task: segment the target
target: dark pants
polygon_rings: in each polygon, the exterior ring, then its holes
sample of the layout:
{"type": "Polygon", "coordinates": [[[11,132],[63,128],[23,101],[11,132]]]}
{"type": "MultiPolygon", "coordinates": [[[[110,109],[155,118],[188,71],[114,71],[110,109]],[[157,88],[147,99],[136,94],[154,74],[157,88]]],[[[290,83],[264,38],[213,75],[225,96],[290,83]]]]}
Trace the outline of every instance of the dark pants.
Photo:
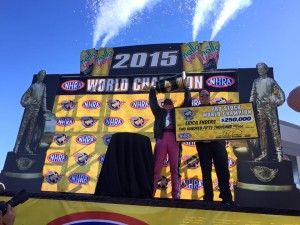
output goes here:
{"type": "Polygon", "coordinates": [[[225,146],[225,141],[212,141],[208,143],[200,142],[196,142],[196,146],[199,157],[202,174],[203,183],[204,189],[204,195],[203,199],[207,201],[213,201],[213,195],[212,174],[211,176],[212,168],[212,161],[213,161],[218,180],[218,184],[220,191],[220,198],[222,198],[223,202],[232,202],[232,195],[230,189],[229,183],[230,175],[228,167],[228,155],[225,146]]]}

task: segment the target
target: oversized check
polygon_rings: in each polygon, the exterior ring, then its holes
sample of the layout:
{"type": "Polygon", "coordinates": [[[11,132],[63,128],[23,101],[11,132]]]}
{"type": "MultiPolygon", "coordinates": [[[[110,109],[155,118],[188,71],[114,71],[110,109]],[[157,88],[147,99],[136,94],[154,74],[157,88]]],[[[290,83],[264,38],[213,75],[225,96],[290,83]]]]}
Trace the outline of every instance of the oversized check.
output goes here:
{"type": "Polygon", "coordinates": [[[176,141],[185,141],[218,140],[224,139],[228,140],[233,139],[245,139],[258,138],[258,132],[252,103],[238,103],[234,104],[214,105],[205,106],[177,108],[175,108],[176,124],[176,141]]]}

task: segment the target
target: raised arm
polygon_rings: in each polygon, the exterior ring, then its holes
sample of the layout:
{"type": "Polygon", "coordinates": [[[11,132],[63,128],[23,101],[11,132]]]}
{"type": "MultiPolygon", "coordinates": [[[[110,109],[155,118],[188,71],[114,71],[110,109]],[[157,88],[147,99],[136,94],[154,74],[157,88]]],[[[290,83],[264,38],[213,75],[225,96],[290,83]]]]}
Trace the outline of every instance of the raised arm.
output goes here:
{"type": "Polygon", "coordinates": [[[159,108],[159,106],[157,100],[156,91],[154,87],[151,87],[150,90],[149,95],[149,99],[150,107],[152,111],[152,112],[155,116],[156,113],[159,108]]]}
{"type": "Polygon", "coordinates": [[[192,104],[192,100],[190,91],[187,87],[187,89],[185,89],[184,97],[184,101],[182,106],[185,107],[191,106],[192,104]]]}

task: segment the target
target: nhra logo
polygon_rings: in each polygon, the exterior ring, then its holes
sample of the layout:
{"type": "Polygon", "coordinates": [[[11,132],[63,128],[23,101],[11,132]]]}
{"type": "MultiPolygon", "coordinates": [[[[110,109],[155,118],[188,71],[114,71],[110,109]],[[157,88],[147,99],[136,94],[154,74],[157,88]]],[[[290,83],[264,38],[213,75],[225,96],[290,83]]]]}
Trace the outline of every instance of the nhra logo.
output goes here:
{"type": "Polygon", "coordinates": [[[195,142],[182,142],[183,145],[190,147],[195,147],[196,146],[195,142]]]}
{"type": "Polygon", "coordinates": [[[145,109],[149,107],[149,101],[145,100],[136,100],[132,102],[131,101],[130,105],[132,108],[137,109],[145,109]]]}
{"type": "Polygon", "coordinates": [[[73,109],[74,107],[75,109],[76,103],[71,100],[66,100],[62,102],[61,105],[64,110],[69,111],[73,109]]]}
{"type": "Polygon", "coordinates": [[[88,155],[85,153],[77,153],[73,156],[75,157],[75,161],[79,166],[83,166],[87,164],[90,160],[92,156],[93,155],[88,155]]]}
{"type": "Polygon", "coordinates": [[[192,106],[200,106],[201,104],[200,99],[199,98],[195,98],[193,99],[192,100],[192,106]]]}
{"type": "Polygon", "coordinates": [[[108,106],[111,110],[117,111],[117,110],[121,109],[122,105],[123,107],[124,102],[120,102],[122,101],[115,99],[117,100],[110,100],[107,102],[108,106]]]}
{"type": "Polygon", "coordinates": [[[88,100],[82,103],[82,107],[86,109],[97,109],[101,107],[102,103],[100,101],[94,100],[88,100]]]}
{"type": "Polygon", "coordinates": [[[182,133],[177,136],[181,139],[188,139],[192,137],[193,136],[189,133],[182,133]]]}
{"type": "Polygon", "coordinates": [[[103,164],[105,159],[105,154],[101,155],[98,157],[98,159],[99,163],[103,164]]]}
{"type": "Polygon", "coordinates": [[[104,123],[104,125],[111,127],[116,127],[120,126],[124,123],[123,119],[122,119],[118,117],[109,117],[105,119],[103,123],[104,123]]]}
{"type": "Polygon", "coordinates": [[[51,184],[55,184],[59,182],[62,178],[63,175],[59,174],[55,171],[54,172],[52,171],[48,171],[45,176],[45,179],[47,183],[51,184]]]}
{"type": "Polygon", "coordinates": [[[75,173],[71,175],[71,177],[70,175],[68,179],[70,183],[82,185],[80,184],[87,184],[89,182],[90,178],[87,174],[79,173],[75,173]]]}
{"type": "Polygon", "coordinates": [[[105,134],[102,138],[104,144],[107,146],[109,145],[112,135],[113,134],[105,134]]]}
{"type": "Polygon", "coordinates": [[[81,135],[76,138],[76,142],[83,145],[88,145],[93,143],[96,142],[97,138],[95,136],[86,134],[87,135],[81,135]]]}
{"type": "Polygon", "coordinates": [[[209,86],[219,88],[224,88],[229,87],[235,84],[235,79],[231,77],[222,75],[218,76],[215,76],[211,77],[206,80],[206,84],[209,86]]]}
{"type": "Polygon", "coordinates": [[[50,161],[52,163],[61,164],[68,160],[68,156],[66,154],[58,152],[53,153],[49,154],[47,158],[49,162],[50,161]]]}
{"type": "Polygon", "coordinates": [[[98,120],[93,118],[94,117],[88,116],[90,117],[82,117],[81,120],[82,125],[86,128],[89,128],[93,126],[98,120]]]}
{"type": "Polygon", "coordinates": [[[65,134],[55,134],[53,139],[56,144],[60,146],[65,145],[68,141],[70,138],[70,136],[66,136],[65,134]]]}
{"type": "Polygon", "coordinates": [[[192,178],[189,178],[182,180],[181,183],[182,188],[190,190],[199,190],[203,188],[203,183],[200,179],[192,178]]]}
{"type": "Polygon", "coordinates": [[[189,109],[184,109],[186,110],[181,110],[181,113],[185,120],[193,120],[194,116],[195,116],[196,112],[189,109]]]}
{"type": "Polygon", "coordinates": [[[71,225],[120,225],[130,224],[139,225],[145,225],[149,224],[133,217],[128,216],[123,214],[117,213],[98,211],[84,211],[86,212],[81,212],[71,213],[55,219],[48,223],[46,224],[49,225],[56,225],[60,224],[71,225]]]}
{"type": "Polygon", "coordinates": [[[132,125],[136,128],[141,128],[145,126],[148,120],[143,119],[145,118],[139,117],[133,117],[129,119],[131,120],[130,121],[132,125]]]}
{"type": "Polygon", "coordinates": [[[69,80],[71,81],[67,81],[63,83],[62,82],[61,88],[66,91],[76,91],[81,89],[85,86],[84,82],[83,82],[79,80],[69,80]]]}
{"type": "Polygon", "coordinates": [[[194,155],[192,156],[188,156],[184,157],[186,158],[184,161],[184,165],[185,165],[190,169],[195,169],[199,167],[200,165],[200,163],[199,158],[194,155]]]}
{"type": "Polygon", "coordinates": [[[75,122],[75,120],[71,117],[62,117],[58,119],[57,119],[56,123],[59,127],[60,126],[64,127],[73,125],[75,122]]]}
{"type": "Polygon", "coordinates": [[[160,190],[165,190],[170,186],[170,182],[165,176],[161,176],[157,184],[157,188],[160,190]]]}

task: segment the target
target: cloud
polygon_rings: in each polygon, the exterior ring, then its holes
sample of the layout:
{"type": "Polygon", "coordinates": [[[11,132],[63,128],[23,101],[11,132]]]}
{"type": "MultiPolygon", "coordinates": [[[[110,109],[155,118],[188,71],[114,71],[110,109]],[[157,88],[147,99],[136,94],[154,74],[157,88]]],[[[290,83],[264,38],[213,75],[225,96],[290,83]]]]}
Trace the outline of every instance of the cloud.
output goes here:
{"type": "Polygon", "coordinates": [[[109,40],[118,35],[121,29],[126,27],[130,25],[136,18],[136,14],[142,14],[145,8],[153,6],[161,0],[103,0],[101,1],[93,1],[90,3],[97,15],[96,15],[94,23],[93,40],[93,47],[95,47],[102,37],[103,39],[101,44],[101,48],[105,46],[109,40]]]}
{"type": "Polygon", "coordinates": [[[213,11],[215,4],[216,0],[198,0],[198,2],[196,4],[195,11],[193,19],[193,29],[192,33],[193,37],[193,41],[195,41],[198,33],[200,29],[204,26],[206,21],[208,20],[209,14],[213,11]]]}
{"type": "Polygon", "coordinates": [[[240,10],[248,7],[252,4],[252,0],[197,0],[193,20],[193,40],[195,41],[198,34],[200,30],[204,28],[205,24],[206,24],[213,20],[212,32],[210,40],[213,40],[217,34],[224,26],[229,20],[234,18],[240,10]]]}
{"type": "Polygon", "coordinates": [[[239,11],[250,6],[252,3],[252,1],[250,0],[225,0],[222,8],[221,11],[216,19],[212,28],[211,40],[213,40],[217,34],[224,26],[229,20],[234,18],[239,11]]]}

